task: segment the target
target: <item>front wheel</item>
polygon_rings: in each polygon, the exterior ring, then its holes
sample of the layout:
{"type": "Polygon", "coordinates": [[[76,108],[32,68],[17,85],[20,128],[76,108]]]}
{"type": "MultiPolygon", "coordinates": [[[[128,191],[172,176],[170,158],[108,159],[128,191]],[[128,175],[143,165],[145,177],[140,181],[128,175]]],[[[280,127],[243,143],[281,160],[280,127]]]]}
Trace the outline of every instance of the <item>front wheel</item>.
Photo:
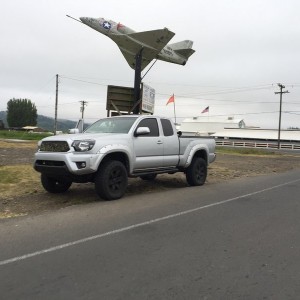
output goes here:
{"type": "Polygon", "coordinates": [[[41,174],[41,183],[45,190],[51,193],[61,193],[65,192],[69,189],[72,184],[72,181],[68,180],[70,179],[60,178],[56,178],[50,177],[44,174],[41,174]]]}
{"type": "Polygon", "coordinates": [[[123,163],[119,161],[109,160],[104,163],[100,168],[95,178],[95,188],[98,195],[102,198],[106,200],[115,200],[121,198],[125,193],[127,186],[128,180],[127,171],[123,163]]]}
{"type": "Polygon", "coordinates": [[[207,174],[207,164],[205,160],[203,158],[199,157],[194,157],[190,165],[186,170],[186,179],[189,185],[194,186],[199,186],[204,184],[206,180],[207,174]]]}

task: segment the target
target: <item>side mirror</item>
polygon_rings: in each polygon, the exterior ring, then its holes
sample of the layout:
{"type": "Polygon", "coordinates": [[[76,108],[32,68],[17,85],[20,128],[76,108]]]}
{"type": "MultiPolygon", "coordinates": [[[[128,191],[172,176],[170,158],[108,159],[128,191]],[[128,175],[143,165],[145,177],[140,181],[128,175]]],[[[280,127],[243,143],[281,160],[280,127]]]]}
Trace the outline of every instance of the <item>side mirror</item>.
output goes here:
{"type": "Polygon", "coordinates": [[[69,132],[71,134],[78,134],[80,132],[78,128],[72,128],[74,129],[70,129],[69,132]]]}
{"type": "Polygon", "coordinates": [[[150,129],[147,127],[140,127],[138,128],[137,128],[134,134],[134,136],[138,137],[136,136],[146,135],[150,133],[150,129]]]}

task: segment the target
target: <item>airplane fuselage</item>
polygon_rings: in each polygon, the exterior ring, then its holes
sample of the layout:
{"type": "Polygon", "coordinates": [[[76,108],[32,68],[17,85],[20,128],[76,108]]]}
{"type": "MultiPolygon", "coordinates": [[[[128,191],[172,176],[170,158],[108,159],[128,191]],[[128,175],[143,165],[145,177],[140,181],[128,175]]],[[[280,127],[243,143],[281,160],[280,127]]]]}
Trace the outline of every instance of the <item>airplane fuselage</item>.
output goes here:
{"type": "MultiPolygon", "coordinates": [[[[97,18],[81,17],[80,19],[84,24],[105,35],[112,39],[115,43],[116,42],[125,57],[124,53],[127,53],[131,55],[136,55],[136,47],[132,48],[127,46],[130,42],[138,44],[142,48],[146,47],[151,49],[151,45],[147,44],[147,43],[135,38],[136,34],[140,34],[126,26],[120,23],[115,22],[111,20],[107,20],[103,18],[97,18]],[[120,36],[124,36],[124,42],[120,38],[120,36]]],[[[154,58],[164,61],[182,65],[185,65],[188,59],[189,58],[176,53],[172,47],[172,45],[168,44],[158,52],[154,58]]],[[[156,49],[152,46],[153,50],[156,49]]]]}

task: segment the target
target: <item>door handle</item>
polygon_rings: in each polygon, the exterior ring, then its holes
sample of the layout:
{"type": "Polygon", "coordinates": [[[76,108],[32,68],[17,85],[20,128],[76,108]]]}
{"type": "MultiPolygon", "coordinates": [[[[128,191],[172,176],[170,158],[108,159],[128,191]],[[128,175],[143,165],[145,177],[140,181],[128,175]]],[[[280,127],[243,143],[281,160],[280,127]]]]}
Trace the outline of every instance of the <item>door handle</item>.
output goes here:
{"type": "Polygon", "coordinates": [[[163,142],[159,140],[158,142],[157,140],[157,144],[163,144],[163,142]]]}

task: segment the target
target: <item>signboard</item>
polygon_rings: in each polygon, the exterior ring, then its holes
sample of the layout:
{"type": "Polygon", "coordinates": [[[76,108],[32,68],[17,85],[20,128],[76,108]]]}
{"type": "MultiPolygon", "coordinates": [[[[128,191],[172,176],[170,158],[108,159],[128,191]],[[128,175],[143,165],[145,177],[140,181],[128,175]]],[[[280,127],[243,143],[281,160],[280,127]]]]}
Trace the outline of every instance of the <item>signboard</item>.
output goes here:
{"type": "Polygon", "coordinates": [[[155,97],[155,90],[151,87],[143,83],[142,86],[142,110],[143,112],[147,112],[152,114],[154,113],[155,97]]]}
{"type": "Polygon", "coordinates": [[[134,105],[134,89],[129,87],[116,86],[108,85],[107,92],[107,101],[106,108],[108,112],[113,111],[117,111],[120,115],[122,111],[127,113],[131,110],[134,105]]]}
{"type": "Polygon", "coordinates": [[[141,99],[136,103],[134,97],[134,88],[108,85],[107,92],[107,99],[106,108],[109,116],[111,112],[117,112],[118,115],[127,114],[131,114],[135,106],[139,107],[139,113],[144,113],[142,112],[154,114],[155,94],[155,90],[146,84],[142,84],[141,99]]]}

